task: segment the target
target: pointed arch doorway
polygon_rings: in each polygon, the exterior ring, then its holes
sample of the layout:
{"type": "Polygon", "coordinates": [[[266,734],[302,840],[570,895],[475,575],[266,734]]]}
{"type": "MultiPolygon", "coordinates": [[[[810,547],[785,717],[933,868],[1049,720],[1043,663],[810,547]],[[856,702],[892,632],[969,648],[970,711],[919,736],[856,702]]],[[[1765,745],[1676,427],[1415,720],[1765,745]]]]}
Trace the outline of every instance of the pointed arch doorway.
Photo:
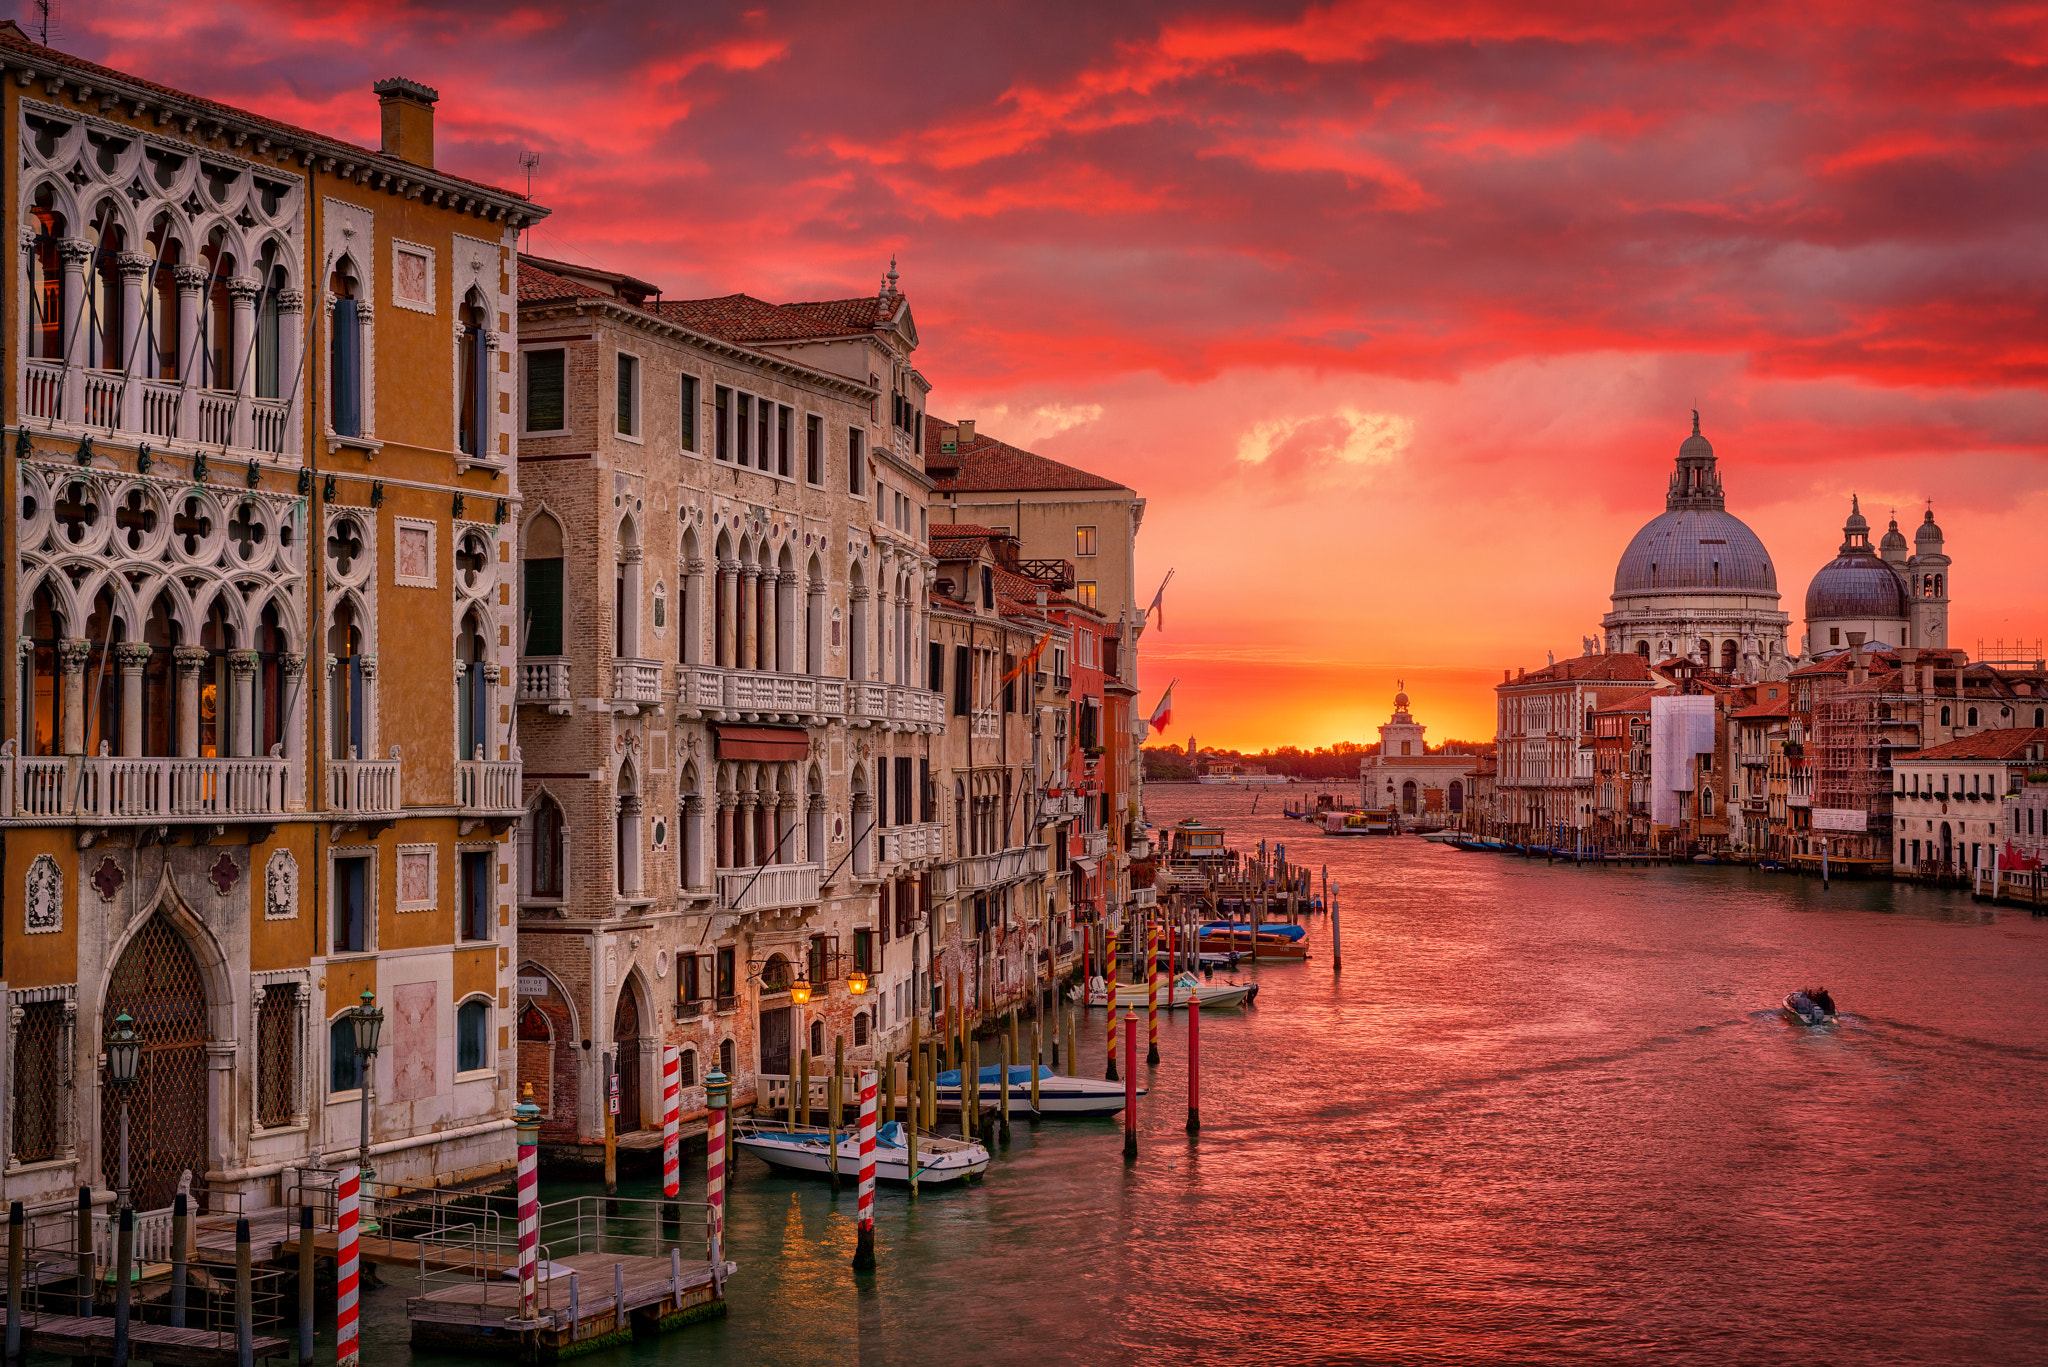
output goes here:
{"type": "MultiPolygon", "coordinates": [[[[161,911],[152,914],[124,949],[109,980],[102,1008],[102,1038],[123,1010],[131,1016],[143,1042],[136,1080],[129,1094],[131,1203],[146,1212],[171,1205],[183,1170],[193,1171],[192,1193],[201,1211],[208,1209],[205,1190],[208,1095],[207,1059],[208,1013],[203,974],[190,946],[161,911]]],[[[109,1185],[118,1179],[120,1096],[112,1086],[101,1084],[101,1171],[109,1185]]]]}
{"type": "Polygon", "coordinates": [[[613,1036],[615,1050],[614,1067],[619,1077],[620,1094],[615,1129],[620,1134],[638,1131],[642,1125],[640,1098],[640,1018],[634,990],[630,984],[621,992],[615,1015],[613,1036]]]}

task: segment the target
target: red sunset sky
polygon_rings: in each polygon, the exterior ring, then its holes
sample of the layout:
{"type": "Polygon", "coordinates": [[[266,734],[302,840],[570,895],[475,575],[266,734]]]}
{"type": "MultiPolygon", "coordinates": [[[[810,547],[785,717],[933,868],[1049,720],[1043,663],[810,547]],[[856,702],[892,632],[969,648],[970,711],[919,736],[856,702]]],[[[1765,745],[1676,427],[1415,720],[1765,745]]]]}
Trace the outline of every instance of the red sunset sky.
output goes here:
{"type": "Polygon", "coordinates": [[[1166,628],[1145,641],[1145,701],[1177,675],[1175,738],[1246,747],[1369,738],[1400,675],[1435,737],[1489,735],[1499,670],[1573,652],[1597,628],[1621,546],[1654,511],[1695,401],[1721,458],[1730,503],[1771,548],[1796,635],[1807,581],[1837,545],[1850,493],[1910,523],[1931,497],[1955,558],[1952,644],[2048,635],[2043,373],[2048,371],[2048,10],[2035,6],[1473,4],[880,6],[266,4],[169,7],[128,2],[69,5],[61,46],[117,67],[375,145],[374,78],[403,73],[439,88],[438,159],[447,170],[519,188],[521,149],[542,153],[533,192],[554,210],[532,249],[638,273],[678,296],[736,291],[797,300],[869,291],[895,252],[919,325],[934,411],[1132,484],[1150,500],[1138,556],[1146,591],[1174,566],[1166,628]]]}

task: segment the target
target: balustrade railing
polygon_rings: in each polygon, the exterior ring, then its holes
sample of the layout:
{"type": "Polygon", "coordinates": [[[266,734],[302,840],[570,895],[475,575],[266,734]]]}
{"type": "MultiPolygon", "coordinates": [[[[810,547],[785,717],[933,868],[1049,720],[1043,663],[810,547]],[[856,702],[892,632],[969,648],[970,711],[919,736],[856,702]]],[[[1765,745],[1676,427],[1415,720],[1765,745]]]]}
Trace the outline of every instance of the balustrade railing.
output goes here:
{"type": "Polygon", "coordinates": [[[127,377],[120,372],[84,371],[85,424],[95,427],[115,428],[121,425],[124,393],[127,377]]]}
{"type": "Polygon", "coordinates": [[[871,721],[884,720],[887,715],[887,686],[879,682],[863,680],[848,680],[847,685],[847,714],[849,718],[859,718],[871,721]]]}
{"type": "Polygon", "coordinates": [[[844,716],[846,707],[846,680],[828,677],[747,670],[703,665],[678,665],[677,701],[679,708],[693,712],[710,711],[783,714],[799,718],[844,716]]]}
{"type": "Polygon", "coordinates": [[[991,709],[975,709],[971,716],[971,736],[976,739],[996,738],[1000,734],[1001,714],[991,709]]]}
{"type": "Polygon", "coordinates": [[[362,816],[394,815],[399,811],[401,761],[397,759],[381,760],[337,760],[328,762],[328,809],[333,812],[362,816]]]}
{"type": "Polygon", "coordinates": [[[23,405],[25,416],[55,421],[63,420],[63,383],[64,367],[60,362],[31,359],[25,365],[23,405]]]}
{"type": "Polygon", "coordinates": [[[273,454],[281,454],[285,451],[289,427],[288,418],[288,404],[281,400],[259,398],[251,401],[251,423],[250,446],[256,450],[273,454]]]}
{"type": "Polygon", "coordinates": [[[881,858],[884,863],[943,857],[944,824],[940,823],[922,823],[913,825],[886,828],[881,831],[881,858]]]}
{"type": "Polygon", "coordinates": [[[1048,849],[1044,846],[1027,846],[958,859],[951,866],[956,872],[955,884],[958,889],[968,891],[989,888],[1035,876],[1042,876],[1048,868],[1048,849]]]}
{"type": "Polygon", "coordinates": [[[749,869],[723,869],[718,871],[720,901],[726,909],[738,912],[807,906],[819,902],[823,869],[816,863],[761,866],[749,869]]]}
{"type": "Polygon", "coordinates": [[[611,697],[614,701],[638,703],[660,703],[662,662],[653,660],[615,659],[613,663],[613,685],[611,697]]]}
{"type": "Polygon", "coordinates": [[[233,758],[72,756],[23,758],[10,761],[9,814],[24,817],[81,817],[108,821],[275,816],[286,810],[290,761],[282,758],[233,758]]]}
{"type": "Polygon", "coordinates": [[[209,446],[234,446],[236,397],[231,393],[219,391],[197,391],[198,439],[201,444],[209,446]]]}
{"type": "Polygon", "coordinates": [[[163,440],[175,439],[179,433],[179,420],[183,392],[180,386],[166,382],[143,380],[142,385],[142,421],[145,434],[163,440]]]}
{"type": "Polygon", "coordinates": [[[517,667],[517,699],[518,703],[565,704],[570,703],[570,660],[560,657],[530,657],[519,659],[517,667]]]}
{"type": "Polygon", "coordinates": [[[943,724],[945,717],[943,694],[926,689],[902,685],[890,685],[888,692],[888,717],[891,723],[916,726],[943,724]]]}
{"type": "Polygon", "coordinates": [[[518,761],[471,760],[456,762],[456,799],[459,806],[469,811],[514,814],[523,811],[522,786],[522,763],[518,761]]]}

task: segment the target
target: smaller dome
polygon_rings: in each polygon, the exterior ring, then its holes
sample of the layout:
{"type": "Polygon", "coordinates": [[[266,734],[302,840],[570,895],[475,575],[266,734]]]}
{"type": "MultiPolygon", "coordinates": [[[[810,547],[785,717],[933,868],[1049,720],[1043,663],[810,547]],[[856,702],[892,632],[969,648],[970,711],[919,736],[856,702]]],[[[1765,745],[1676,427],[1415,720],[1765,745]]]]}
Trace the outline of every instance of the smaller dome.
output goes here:
{"type": "Polygon", "coordinates": [[[1860,501],[1858,497],[1852,494],[1852,511],[1845,524],[1845,533],[1868,532],[1869,523],[1860,512],[1860,501]]]}
{"type": "Polygon", "coordinates": [[[1714,453],[1711,444],[1701,433],[1698,410],[1693,411],[1693,429],[1691,435],[1682,442],[1679,453],[1680,461],[1690,458],[1712,460],[1714,453]]]}
{"type": "Polygon", "coordinates": [[[1916,532],[1915,543],[1939,542],[1943,540],[1943,530],[1935,523],[1933,514],[1930,507],[1925,514],[1923,522],[1916,532]]]}
{"type": "Polygon", "coordinates": [[[1837,619],[1905,619],[1908,614],[1908,590],[1900,574],[1882,560],[1866,551],[1844,554],[1824,566],[1811,581],[1806,598],[1805,615],[1809,623],[1837,619]]]}
{"type": "Polygon", "coordinates": [[[1881,550],[1888,556],[1894,552],[1905,552],[1909,544],[1899,529],[1895,516],[1890,521],[1888,530],[1883,537],[1880,544],[1881,550]]]}
{"type": "Polygon", "coordinates": [[[1410,700],[1408,695],[1403,691],[1396,694],[1394,700],[1394,708],[1398,711],[1409,711],[1410,700]]]}

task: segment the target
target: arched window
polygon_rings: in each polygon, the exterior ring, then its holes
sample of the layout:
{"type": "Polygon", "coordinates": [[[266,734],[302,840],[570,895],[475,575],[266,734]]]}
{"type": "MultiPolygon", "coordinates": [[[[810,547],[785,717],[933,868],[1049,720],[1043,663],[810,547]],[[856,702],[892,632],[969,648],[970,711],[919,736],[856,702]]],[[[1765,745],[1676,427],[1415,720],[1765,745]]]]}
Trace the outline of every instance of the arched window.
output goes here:
{"type": "Polygon", "coordinates": [[[145,327],[150,353],[144,373],[160,380],[175,382],[180,379],[181,333],[182,312],[176,276],[182,261],[182,245],[171,233],[170,215],[159,216],[149,235],[155,261],[146,308],[149,315],[145,327]]]}
{"type": "Polygon", "coordinates": [[[1449,810],[1456,815],[1464,811],[1464,793],[1462,781],[1454,780],[1449,784],[1448,795],[1449,810]]]}
{"type": "Polygon", "coordinates": [[[1635,646],[1635,652],[1639,657],[1648,658],[1650,652],[1649,641],[1639,639],[1635,646]]]}
{"type": "Polygon", "coordinates": [[[719,1068],[729,1082],[736,1076],[735,1061],[735,1044],[733,1039],[727,1038],[719,1045],[719,1068]]]}
{"type": "Polygon", "coordinates": [[[824,863],[827,854],[825,833],[826,805],[821,773],[814,765],[810,771],[805,813],[806,822],[804,860],[814,863],[824,863]]]}
{"type": "Polygon", "coordinates": [[[284,679],[284,662],[289,653],[275,603],[265,606],[260,617],[256,633],[257,666],[253,678],[252,717],[256,730],[253,753],[259,756],[269,756],[272,747],[284,745],[287,739],[285,709],[288,704],[284,679]]]}
{"type": "Polygon", "coordinates": [[[525,633],[522,656],[553,657],[563,655],[563,538],[560,524],[551,516],[542,512],[528,524],[523,564],[525,633]]]}
{"type": "Polygon", "coordinates": [[[229,283],[236,273],[237,262],[226,247],[224,230],[215,227],[201,253],[207,272],[207,278],[202,300],[202,366],[201,387],[229,391],[236,389],[234,313],[229,283]]]}
{"type": "Polygon", "coordinates": [[[698,1085],[697,1068],[697,1051],[693,1048],[685,1048],[679,1054],[679,1087],[690,1088],[698,1085]]]}
{"type": "Polygon", "coordinates": [[[2048,709],[2036,708],[2033,724],[2036,729],[2048,724],[2048,709]]]}
{"type": "Polygon", "coordinates": [[[522,1096],[527,1085],[532,1087],[532,1099],[544,1116],[550,1113],[553,1069],[553,1032],[546,1014],[537,1006],[529,1003],[520,1014],[518,1028],[518,1079],[522,1096]]]}
{"type": "Polygon", "coordinates": [[[1940,725],[1947,726],[1951,724],[1951,709],[1947,706],[1943,706],[1940,711],[1940,725]]]}
{"type": "Polygon", "coordinates": [[[488,1042],[489,1009],[487,1001],[472,998],[461,1005],[456,1014],[457,1058],[457,1073],[472,1072],[489,1067],[488,1042]]]}
{"type": "MultiPolygon", "coordinates": [[[[352,603],[344,601],[336,608],[328,636],[327,653],[335,657],[336,663],[329,692],[330,698],[332,758],[338,760],[362,759],[365,742],[365,681],[362,666],[362,638],[352,603]]],[[[337,524],[336,534],[341,535],[345,521],[337,524]]]]}
{"type": "Polygon", "coordinates": [[[1967,725],[1973,727],[1979,725],[1978,710],[1974,706],[1966,710],[1967,725]]]}
{"type": "Polygon", "coordinates": [[[330,326],[330,400],[332,407],[332,431],[341,436],[360,436],[362,431],[362,373],[358,286],[353,263],[345,257],[330,277],[329,288],[334,296],[330,326]]]}
{"type": "Polygon", "coordinates": [[[629,763],[621,768],[618,779],[618,794],[615,819],[615,865],[617,876],[617,892],[622,896],[637,896],[641,889],[639,859],[640,850],[639,823],[641,806],[633,766],[629,763]]]}
{"type": "Polygon", "coordinates": [[[1722,642],[1720,666],[1723,671],[1733,672],[1737,668],[1738,660],[1738,645],[1735,640],[1729,639],[1722,642]]]}
{"type": "Polygon", "coordinates": [[[458,759],[465,761],[489,757],[488,744],[490,714],[486,665],[490,657],[480,614],[474,610],[465,616],[457,643],[457,659],[463,665],[458,710],[458,759]]]}
{"type": "Polygon", "coordinates": [[[345,1011],[333,1020],[330,1027],[330,1092],[346,1092],[359,1089],[362,1081],[358,1058],[355,1052],[355,1037],[352,1012],[345,1011]]]}
{"type": "Polygon", "coordinates": [[[534,809],[532,820],[532,836],[529,846],[528,882],[530,895],[539,898],[559,898],[564,895],[566,862],[566,832],[561,809],[553,798],[544,794],[534,809]]]}
{"type": "Polygon", "coordinates": [[[115,206],[109,202],[101,204],[98,220],[92,225],[96,229],[92,266],[86,277],[85,365],[90,368],[121,371],[128,360],[123,354],[125,326],[119,259],[126,249],[125,235],[116,218],[115,206]]]}
{"type": "Polygon", "coordinates": [[[63,216],[54,209],[54,190],[46,185],[37,191],[31,214],[35,227],[33,247],[27,254],[28,272],[26,300],[30,313],[29,325],[31,355],[41,359],[61,361],[65,358],[66,338],[64,324],[66,302],[58,243],[69,229],[63,216]]]}
{"type": "Polygon", "coordinates": [[[237,719],[230,658],[237,641],[222,597],[216,597],[208,612],[199,643],[206,651],[199,687],[199,756],[204,757],[227,757],[232,753],[237,719]]]}
{"type": "Polygon", "coordinates": [[[862,1047],[868,1043],[869,1033],[868,1016],[864,1011],[854,1014],[853,1021],[853,1043],[855,1047],[862,1047]]]}
{"type": "Polygon", "coordinates": [[[143,706],[143,731],[141,755],[154,757],[165,757],[179,754],[176,697],[175,650],[182,638],[175,618],[169,593],[162,593],[156,598],[144,627],[143,640],[150,652],[142,672],[143,706]]]}
{"type": "Polygon", "coordinates": [[[703,578],[699,564],[700,553],[695,531],[686,530],[682,536],[676,621],[677,635],[677,658],[680,663],[696,664],[701,662],[702,600],[703,578]]]}
{"type": "Polygon", "coordinates": [[[490,429],[487,332],[488,308],[480,293],[472,288],[461,310],[460,366],[461,382],[458,446],[464,453],[481,458],[489,458],[490,429]]]}
{"type": "Polygon", "coordinates": [[[822,1059],[825,1051],[825,1042],[824,1025],[822,1020],[815,1020],[811,1023],[810,1050],[814,1061],[822,1059]]]}

